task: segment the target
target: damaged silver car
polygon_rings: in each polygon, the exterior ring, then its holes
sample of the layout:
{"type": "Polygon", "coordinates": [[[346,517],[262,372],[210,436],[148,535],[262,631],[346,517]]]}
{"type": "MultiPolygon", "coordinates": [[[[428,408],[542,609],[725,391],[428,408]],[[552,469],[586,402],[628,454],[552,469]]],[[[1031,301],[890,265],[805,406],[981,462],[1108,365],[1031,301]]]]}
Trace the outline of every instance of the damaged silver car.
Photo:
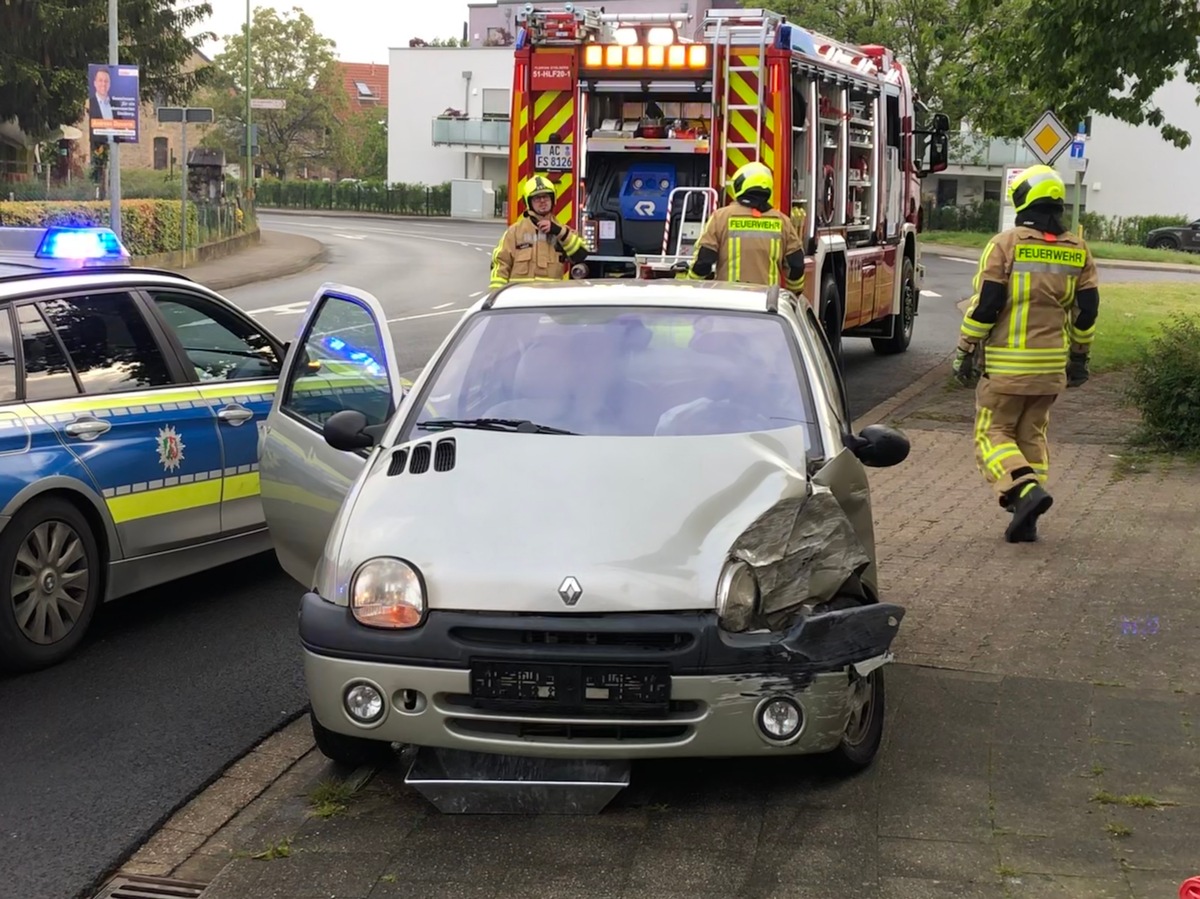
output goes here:
{"type": "Polygon", "coordinates": [[[298,620],[316,744],[327,757],[350,765],[370,762],[395,743],[511,756],[586,760],[822,754],[846,772],[869,766],[881,743],[885,712],[884,667],[905,610],[880,598],[866,468],[900,464],[910,448],[902,433],[878,425],[853,434],[845,390],[815,314],[785,291],[720,283],[658,280],[524,284],[498,290],[469,308],[411,386],[404,390],[384,313],[373,296],[351,289],[324,285],[305,316],[261,438],[261,495],[279,561],[306,589],[298,620]]]}

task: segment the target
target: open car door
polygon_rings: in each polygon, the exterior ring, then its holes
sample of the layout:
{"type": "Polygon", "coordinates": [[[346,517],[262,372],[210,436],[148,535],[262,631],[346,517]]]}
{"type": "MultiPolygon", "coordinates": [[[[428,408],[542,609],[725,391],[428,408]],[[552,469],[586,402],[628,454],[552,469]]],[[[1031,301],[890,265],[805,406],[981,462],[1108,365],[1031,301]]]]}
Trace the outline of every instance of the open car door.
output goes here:
{"type": "Polygon", "coordinates": [[[365,415],[368,425],[382,428],[398,409],[404,393],[385,314],[378,300],[367,292],[329,283],[320,286],[306,311],[297,336],[289,348],[274,400],[259,440],[260,491],[266,520],[280,565],[304,587],[310,588],[332,525],[349,490],[363,470],[373,450],[343,451],[329,446],[323,435],[324,423],[338,411],[355,410],[365,415]]]}

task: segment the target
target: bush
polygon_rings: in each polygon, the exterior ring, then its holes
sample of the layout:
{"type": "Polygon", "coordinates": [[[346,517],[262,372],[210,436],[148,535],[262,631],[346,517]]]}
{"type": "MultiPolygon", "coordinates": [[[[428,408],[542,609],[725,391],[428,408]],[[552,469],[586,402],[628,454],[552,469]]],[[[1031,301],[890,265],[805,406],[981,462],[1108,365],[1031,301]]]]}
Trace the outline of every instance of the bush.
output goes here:
{"type": "Polygon", "coordinates": [[[258,184],[256,196],[257,205],[266,208],[292,208],[372,212],[416,216],[450,216],[450,182],[434,186],[376,181],[344,184],[340,183],[300,180],[277,181],[268,179],[258,184]]]}
{"type": "Polygon", "coordinates": [[[1129,396],[1141,413],[1144,440],[1168,451],[1200,451],[1200,316],[1176,313],[1161,326],[1161,331],[1142,352],[1133,367],[1129,396]]]}
{"type": "MultiPolygon", "coordinates": [[[[122,241],[133,256],[143,256],[180,249],[181,239],[180,204],[176,201],[160,200],[121,200],[122,241]]],[[[44,227],[52,225],[109,226],[109,201],[82,201],[78,202],[30,202],[0,203],[0,224],[33,227],[44,227]]],[[[191,247],[198,245],[200,232],[196,206],[188,205],[188,242],[191,247]]]]}
{"type": "Polygon", "coordinates": [[[998,201],[986,200],[981,202],[962,206],[931,207],[926,217],[925,230],[948,231],[994,233],[998,230],[1000,218],[1000,205],[998,201]]]}
{"type": "Polygon", "coordinates": [[[1090,212],[1082,212],[1079,223],[1083,226],[1085,238],[1089,241],[1102,241],[1144,247],[1148,233],[1156,228],[1186,226],[1191,220],[1185,216],[1150,215],[1146,216],[1114,217],[1106,217],[1090,212]]]}

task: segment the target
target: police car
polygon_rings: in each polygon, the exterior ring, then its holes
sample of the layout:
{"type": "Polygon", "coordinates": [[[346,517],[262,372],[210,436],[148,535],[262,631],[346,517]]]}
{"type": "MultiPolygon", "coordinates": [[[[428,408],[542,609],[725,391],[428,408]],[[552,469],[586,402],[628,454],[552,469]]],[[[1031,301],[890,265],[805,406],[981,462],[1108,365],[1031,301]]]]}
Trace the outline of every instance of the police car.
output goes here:
{"type": "Polygon", "coordinates": [[[19,671],[44,667],[66,658],[80,642],[101,602],[271,549],[259,495],[258,434],[273,398],[286,346],[222,296],[176,273],[132,267],[129,254],[112,230],[96,228],[0,228],[0,667],[19,671]]]}

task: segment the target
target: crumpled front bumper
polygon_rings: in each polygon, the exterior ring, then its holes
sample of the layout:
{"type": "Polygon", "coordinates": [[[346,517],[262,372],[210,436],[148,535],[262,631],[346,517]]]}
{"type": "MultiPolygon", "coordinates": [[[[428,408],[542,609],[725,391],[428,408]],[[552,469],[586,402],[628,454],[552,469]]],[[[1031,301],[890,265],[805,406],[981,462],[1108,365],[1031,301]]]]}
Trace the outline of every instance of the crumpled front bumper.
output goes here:
{"type": "Polygon", "coordinates": [[[905,610],[892,604],[877,604],[805,618],[784,633],[730,634],[720,629],[715,612],[596,615],[567,614],[538,616],[434,611],[419,630],[400,632],[364,627],[348,611],[309,592],[302,602],[300,620],[306,678],[314,715],[323,726],[338,733],[423,746],[548,757],[624,758],[742,756],[815,753],[835,748],[848,721],[849,665],[885,661],[905,610]],[[505,662],[606,666],[661,666],[670,670],[670,706],[657,714],[567,712],[477,703],[472,696],[471,660],[483,658],[505,662]],[[765,740],[755,726],[756,713],[764,702],[779,696],[791,697],[804,713],[800,733],[784,746],[765,740]],[[367,726],[352,720],[342,703],[346,689],[361,681],[373,685],[386,699],[383,717],[367,726]]]}

